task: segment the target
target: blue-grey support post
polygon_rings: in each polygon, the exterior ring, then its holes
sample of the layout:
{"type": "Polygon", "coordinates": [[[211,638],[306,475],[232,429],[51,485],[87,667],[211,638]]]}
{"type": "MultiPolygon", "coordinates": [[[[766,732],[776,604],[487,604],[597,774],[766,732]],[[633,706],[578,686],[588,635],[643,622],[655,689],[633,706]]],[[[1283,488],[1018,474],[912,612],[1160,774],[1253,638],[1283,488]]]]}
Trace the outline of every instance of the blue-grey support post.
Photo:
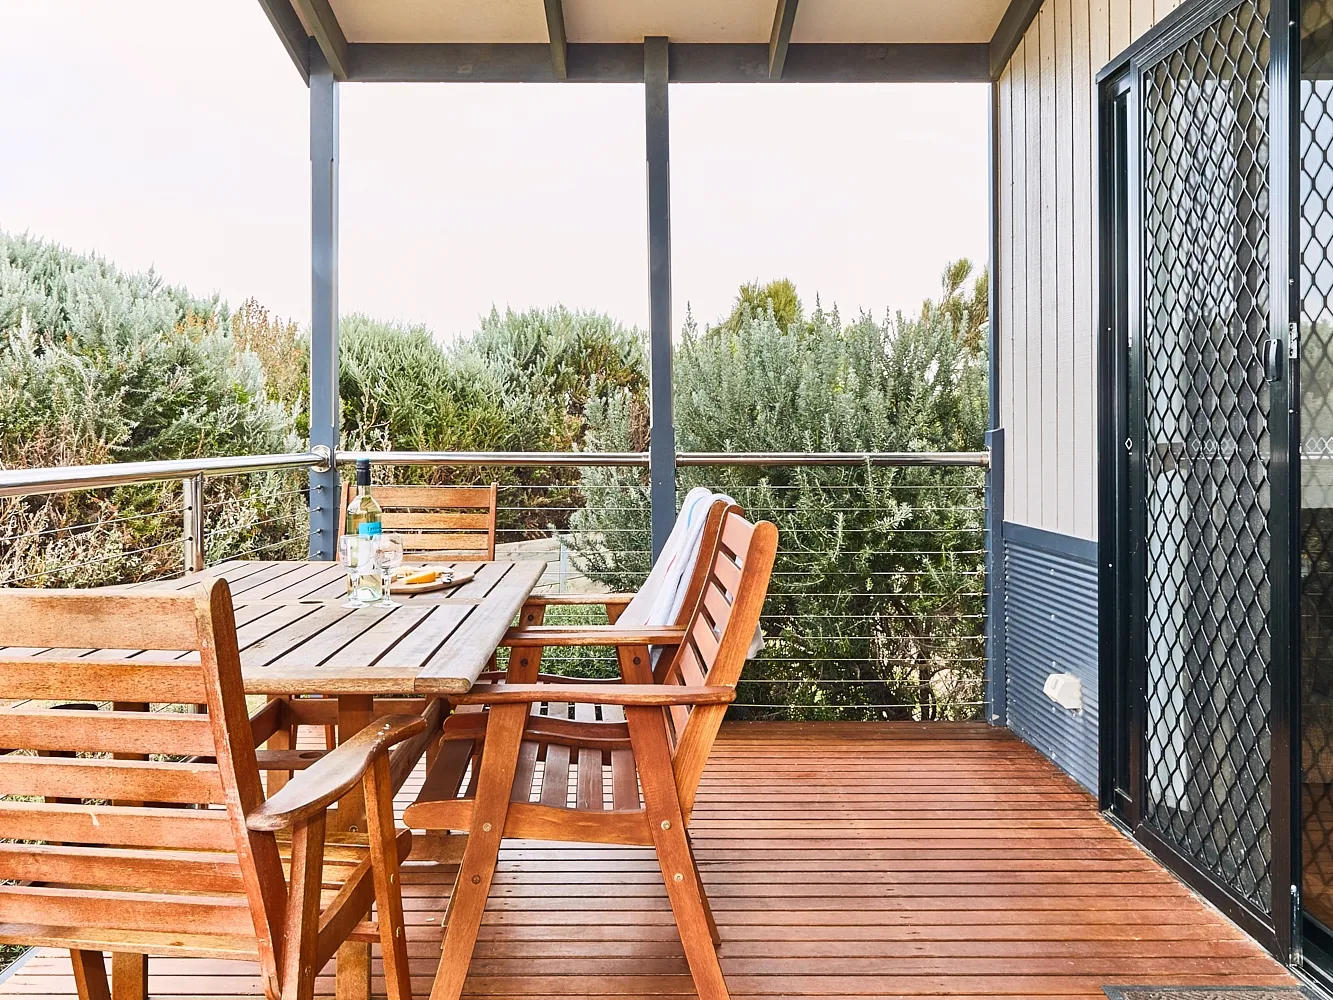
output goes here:
{"type": "Polygon", "coordinates": [[[999,726],[1007,725],[1007,663],[1005,647],[1005,568],[1003,534],[1004,512],[1005,445],[1003,428],[987,431],[986,441],[990,456],[986,493],[986,539],[987,619],[985,696],[991,724],[999,726]]]}
{"type": "MultiPolygon", "coordinates": [[[[310,54],[310,132],[312,213],[311,248],[312,318],[310,364],[310,443],[312,448],[322,446],[337,454],[341,418],[338,379],[338,256],[339,86],[319,49],[312,44],[310,54]]],[[[335,558],[338,532],[339,482],[335,463],[325,471],[310,472],[310,558],[331,560],[335,558]]]]}
{"type": "Polygon", "coordinates": [[[1007,725],[1007,678],[1005,598],[1005,568],[1003,533],[1004,515],[1005,443],[1000,410],[1000,375],[1001,333],[999,321],[1000,246],[999,237],[999,161],[1002,139],[998,127],[999,86],[991,82],[988,120],[989,158],[989,222],[990,266],[988,270],[988,428],[986,442],[990,455],[990,466],[987,473],[985,539],[987,583],[987,620],[985,697],[990,723],[999,726],[1007,725]]]}
{"type": "Polygon", "coordinates": [[[648,228],[650,276],[650,410],[651,424],[649,445],[652,546],[654,559],[662,551],[676,516],[676,482],[672,374],[671,273],[668,83],[668,40],[664,36],[644,39],[648,228]]]}

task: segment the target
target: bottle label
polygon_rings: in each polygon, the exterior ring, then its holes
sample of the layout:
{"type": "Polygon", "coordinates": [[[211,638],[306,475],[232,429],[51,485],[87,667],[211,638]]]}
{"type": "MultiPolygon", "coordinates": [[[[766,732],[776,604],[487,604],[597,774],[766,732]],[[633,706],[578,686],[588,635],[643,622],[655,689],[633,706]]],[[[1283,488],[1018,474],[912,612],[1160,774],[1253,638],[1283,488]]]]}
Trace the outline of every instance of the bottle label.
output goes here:
{"type": "Polygon", "coordinates": [[[362,522],[358,527],[358,535],[363,536],[372,536],[382,534],[382,522],[377,521],[371,522],[362,522]]]}

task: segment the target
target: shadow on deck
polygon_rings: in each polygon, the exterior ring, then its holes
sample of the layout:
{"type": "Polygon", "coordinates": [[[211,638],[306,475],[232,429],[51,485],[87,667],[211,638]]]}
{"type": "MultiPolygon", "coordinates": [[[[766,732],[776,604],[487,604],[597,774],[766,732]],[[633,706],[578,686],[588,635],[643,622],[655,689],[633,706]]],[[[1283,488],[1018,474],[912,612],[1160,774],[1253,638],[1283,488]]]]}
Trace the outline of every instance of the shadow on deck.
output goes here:
{"type": "MultiPolygon", "coordinates": [[[[691,832],[723,940],[721,961],[735,997],[1100,996],[1104,984],[1273,985],[1294,982],[1257,944],[1169,875],[1097,815],[1093,799],[1033,750],[1006,732],[972,724],[743,723],[726,725],[704,777],[691,832]]],[[[510,843],[502,858],[467,985],[469,995],[499,997],[694,995],[655,860],[648,849],[510,843]]],[[[412,863],[404,878],[415,996],[428,997],[441,939],[439,924],[454,868],[412,863]]],[[[263,994],[255,968],[247,963],[162,958],[151,962],[152,997],[247,997],[263,994]]],[[[67,954],[41,949],[0,986],[0,1000],[75,996],[67,954]]],[[[420,767],[399,797],[406,805],[420,784],[420,767]]],[[[317,983],[320,994],[333,993],[332,965],[317,983]]]]}

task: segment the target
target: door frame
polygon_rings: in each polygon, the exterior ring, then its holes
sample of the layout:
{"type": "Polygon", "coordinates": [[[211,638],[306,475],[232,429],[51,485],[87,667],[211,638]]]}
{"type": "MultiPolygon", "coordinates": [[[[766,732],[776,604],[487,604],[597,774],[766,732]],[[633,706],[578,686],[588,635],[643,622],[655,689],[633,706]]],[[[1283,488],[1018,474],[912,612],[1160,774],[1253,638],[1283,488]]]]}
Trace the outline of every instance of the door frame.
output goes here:
{"type": "Polygon", "coordinates": [[[1284,363],[1279,380],[1269,382],[1270,692],[1270,749],[1271,920],[1181,855],[1144,822],[1146,775],[1146,571],[1146,440],[1132,440],[1133,428],[1143,429],[1142,186],[1142,139],[1143,75],[1166,55],[1239,5],[1244,0],[1187,0],[1097,74],[1099,248],[1098,316],[1099,682],[1104,715],[1100,738],[1100,806],[1173,872],[1285,962],[1300,955],[1299,620],[1299,401],[1293,320],[1299,316],[1299,114],[1299,0],[1270,0],[1269,129],[1269,338],[1277,340],[1284,363]]]}

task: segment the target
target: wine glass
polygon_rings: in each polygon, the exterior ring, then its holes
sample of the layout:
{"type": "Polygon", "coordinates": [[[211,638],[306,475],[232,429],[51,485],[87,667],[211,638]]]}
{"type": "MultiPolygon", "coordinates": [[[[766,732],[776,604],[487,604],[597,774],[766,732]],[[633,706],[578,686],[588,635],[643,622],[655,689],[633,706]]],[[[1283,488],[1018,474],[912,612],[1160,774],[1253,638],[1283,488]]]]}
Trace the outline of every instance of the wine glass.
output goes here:
{"type": "Polygon", "coordinates": [[[383,580],[383,599],[374,606],[384,608],[394,608],[402,605],[391,599],[391,586],[393,571],[402,564],[404,554],[403,543],[399,537],[388,535],[380,535],[376,542],[374,552],[374,562],[381,572],[383,580]]]}
{"type": "Polygon", "coordinates": [[[367,605],[356,597],[361,549],[359,536],[343,534],[339,539],[339,560],[346,570],[348,575],[348,599],[340,607],[351,609],[361,608],[367,605]]]}

